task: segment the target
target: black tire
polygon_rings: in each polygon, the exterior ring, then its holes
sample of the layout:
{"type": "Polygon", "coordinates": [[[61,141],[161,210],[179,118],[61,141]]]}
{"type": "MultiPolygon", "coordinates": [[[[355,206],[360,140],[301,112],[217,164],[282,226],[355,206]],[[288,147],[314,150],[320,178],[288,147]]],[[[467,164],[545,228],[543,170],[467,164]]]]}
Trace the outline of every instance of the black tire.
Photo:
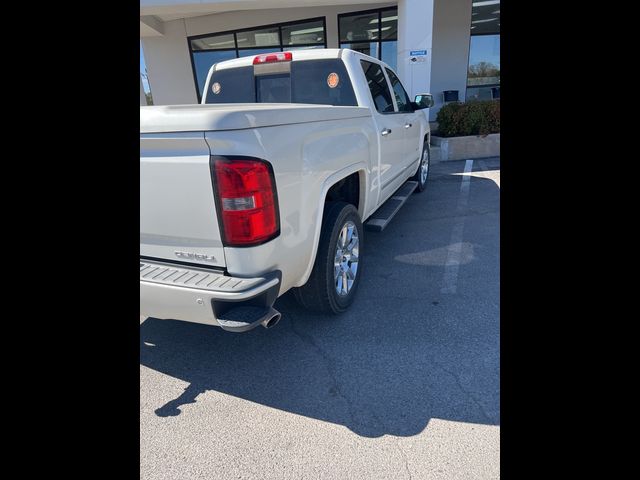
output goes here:
{"type": "Polygon", "coordinates": [[[306,309],[319,313],[336,314],[344,312],[353,303],[362,272],[361,268],[363,228],[358,212],[354,206],[345,202],[330,202],[325,205],[322,226],[318,248],[312,272],[306,284],[301,287],[294,289],[294,296],[300,305],[306,309]],[[338,295],[334,269],[334,261],[340,232],[349,220],[356,226],[359,247],[357,269],[353,283],[346,295],[338,295]]]}
{"type": "Polygon", "coordinates": [[[418,182],[418,185],[414,191],[414,193],[418,193],[422,192],[426,189],[427,185],[430,168],[430,147],[426,140],[423,144],[423,148],[417,170],[415,174],[411,180],[418,182]],[[427,176],[423,179],[421,174],[421,170],[423,158],[426,150],[426,161],[428,164],[427,176]]]}

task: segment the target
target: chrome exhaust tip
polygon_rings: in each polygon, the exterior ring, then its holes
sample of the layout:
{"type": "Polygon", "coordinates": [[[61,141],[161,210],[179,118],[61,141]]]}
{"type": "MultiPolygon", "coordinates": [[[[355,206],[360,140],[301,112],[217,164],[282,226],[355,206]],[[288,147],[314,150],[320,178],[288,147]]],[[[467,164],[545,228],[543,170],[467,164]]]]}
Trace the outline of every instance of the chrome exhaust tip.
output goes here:
{"type": "Polygon", "coordinates": [[[277,325],[281,318],[281,313],[271,307],[271,308],[267,315],[265,319],[261,322],[262,326],[268,329],[273,327],[277,325]]]}

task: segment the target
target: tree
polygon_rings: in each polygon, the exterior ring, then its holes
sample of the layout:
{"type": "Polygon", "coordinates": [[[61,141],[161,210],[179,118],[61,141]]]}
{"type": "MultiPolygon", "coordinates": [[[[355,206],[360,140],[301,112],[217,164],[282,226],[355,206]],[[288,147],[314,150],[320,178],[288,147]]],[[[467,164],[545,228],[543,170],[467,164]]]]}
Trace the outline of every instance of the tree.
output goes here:
{"type": "Polygon", "coordinates": [[[468,74],[469,77],[500,77],[500,68],[494,64],[489,62],[482,61],[472,65],[469,65],[468,74]]]}

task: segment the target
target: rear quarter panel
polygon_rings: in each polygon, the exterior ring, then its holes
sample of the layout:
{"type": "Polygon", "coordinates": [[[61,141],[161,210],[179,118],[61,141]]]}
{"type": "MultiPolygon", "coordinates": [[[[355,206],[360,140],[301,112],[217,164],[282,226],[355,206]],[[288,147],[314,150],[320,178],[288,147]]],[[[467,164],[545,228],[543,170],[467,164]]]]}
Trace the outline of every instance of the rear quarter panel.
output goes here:
{"type": "Polygon", "coordinates": [[[292,287],[304,285],[311,273],[320,232],[324,199],[329,188],[339,180],[355,172],[362,173],[359,212],[362,219],[366,218],[375,208],[375,195],[368,194],[378,188],[372,180],[372,167],[377,166],[377,148],[375,131],[371,117],[361,117],[343,120],[336,120],[221,132],[206,132],[205,137],[211,149],[212,155],[244,155],[257,157],[268,161],[273,165],[280,211],[280,235],[275,239],[257,247],[243,248],[225,247],[226,266],[230,274],[241,276],[260,275],[277,269],[283,273],[281,294],[292,287]]]}

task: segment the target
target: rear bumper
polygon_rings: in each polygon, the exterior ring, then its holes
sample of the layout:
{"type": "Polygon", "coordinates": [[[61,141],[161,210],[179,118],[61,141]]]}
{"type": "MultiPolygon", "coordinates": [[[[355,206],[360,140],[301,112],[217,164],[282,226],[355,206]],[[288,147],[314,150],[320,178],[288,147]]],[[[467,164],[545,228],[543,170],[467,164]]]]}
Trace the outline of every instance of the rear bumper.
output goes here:
{"type": "Polygon", "coordinates": [[[242,278],[225,275],[221,272],[191,267],[185,267],[140,259],[140,315],[163,319],[174,319],[216,326],[222,326],[217,320],[226,312],[239,305],[271,307],[277,298],[280,285],[281,275],[278,271],[255,278],[242,278]]]}

